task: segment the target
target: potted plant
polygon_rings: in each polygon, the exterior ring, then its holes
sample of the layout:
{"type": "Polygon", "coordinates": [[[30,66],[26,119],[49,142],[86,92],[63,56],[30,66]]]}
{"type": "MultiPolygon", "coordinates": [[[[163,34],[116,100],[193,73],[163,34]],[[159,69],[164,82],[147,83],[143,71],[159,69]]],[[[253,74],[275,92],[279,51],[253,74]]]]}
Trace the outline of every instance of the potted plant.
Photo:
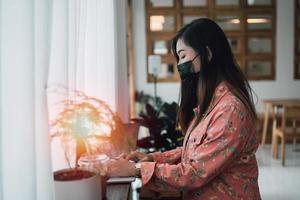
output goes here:
{"type": "Polygon", "coordinates": [[[171,103],[163,102],[158,96],[156,100],[152,96],[147,95],[142,92],[136,94],[136,101],[138,102],[140,109],[139,117],[131,120],[140,123],[141,126],[146,126],[149,130],[150,136],[139,140],[138,139],[137,146],[144,149],[149,152],[160,151],[164,151],[176,148],[178,146],[182,145],[183,140],[183,136],[181,131],[177,126],[176,122],[176,118],[178,107],[177,103],[173,102],[171,103]]]}
{"type": "Polygon", "coordinates": [[[100,173],[96,173],[89,170],[78,168],[78,161],[82,155],[87,156],[90,163],[93,164],[95,157],[92,155],[105,154],[111,157],[117,156],[121,152],[131,148],[131,140],[122,131],[124,126],[121,120],[109,107],[105,102],[95,98],[86,96],[84,93],[76,92],[75,98],[61,101],[58,105],[60,106],[58,114],[51,123],[51,137],[58,137],[61,141],[65,154],[66,159],[69,165],[69,168],[54,172],[55,192],[56,200],[97,199],[101,199],[101,182],[100,173]],[[71,164],[72,157],[76,153],[75,166],[71,164]]]}
{"type": "Polygon", "coordinates": [[[80,169],[77,168],[73,169],[65,169],[54,172],[55,190],[55,200],[80,200],[84,199],[87,200],[102,199],[102,195],[103,191],[101,191],[102,187],[100,176],[95,173],[80,169]]]}

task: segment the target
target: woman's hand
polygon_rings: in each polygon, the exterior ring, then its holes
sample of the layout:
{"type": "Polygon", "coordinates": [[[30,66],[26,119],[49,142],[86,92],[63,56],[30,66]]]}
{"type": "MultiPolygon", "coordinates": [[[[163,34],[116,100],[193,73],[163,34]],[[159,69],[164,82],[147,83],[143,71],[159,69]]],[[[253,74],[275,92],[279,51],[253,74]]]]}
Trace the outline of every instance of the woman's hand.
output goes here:
{"type": "Polygon", "coordinates": [[[153,156],[151,154],[147,154],[136,151],[134,151],[132,152],[126,156],[125,157],[124,155],[125,159],[130,160],[137,162],[148,162],[146,161],[150,162],[153,161],[153,156]]]}
{"type": "Polygon", "coordinates": [[[134,163],[122,158],[115,160],[110,160],[107,164],[107,176],[110,177],[122,177],[135,176],[136,174],[135,163],[134,163]]]}

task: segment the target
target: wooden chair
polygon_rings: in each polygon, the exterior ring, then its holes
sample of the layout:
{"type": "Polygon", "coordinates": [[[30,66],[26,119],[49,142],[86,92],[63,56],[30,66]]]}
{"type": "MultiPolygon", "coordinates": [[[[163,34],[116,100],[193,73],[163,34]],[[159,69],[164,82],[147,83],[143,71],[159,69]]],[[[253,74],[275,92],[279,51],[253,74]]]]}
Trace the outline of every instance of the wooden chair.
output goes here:
{"type": "Polygon", "coordinates": [[[300,138],[300,106],[292,106],[286,105],[282,107],[276,107],[275,109],[275,113],[273,116],[273,129],[272,146],[273,158],[279,159],[278,158],[278,138],[282,139],[281,140],[281,146],[282,166],[286,165],[285,164],[286,144],[287,140],[293,139],[294,146],[296,144],[296,140],[300,138]],[[282,115],[281,116],[281,122],[279,125],[278,120],[278,114],[282,115]],[[289,122],[291,123],[286,123],[289,122]]]}

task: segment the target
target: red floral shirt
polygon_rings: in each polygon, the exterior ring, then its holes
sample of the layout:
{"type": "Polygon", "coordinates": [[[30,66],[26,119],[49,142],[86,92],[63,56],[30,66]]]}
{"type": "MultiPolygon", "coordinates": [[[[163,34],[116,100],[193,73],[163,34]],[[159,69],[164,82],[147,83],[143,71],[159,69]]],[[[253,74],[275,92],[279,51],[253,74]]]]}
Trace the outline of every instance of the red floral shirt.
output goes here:
{"type": "MultiPolygon", "coordinates": [[[[191,125],[185,136],[183,147],[162,153],[158,152],[153,154],[155,162],[143,162],[141,166],[142,184],[155,191],[166,191],[178,190],[183,192],[184,199],[194,200],[205,199],[249,199],[253,200],[257,199],[261,199],[258,184],[258,169],[255,154],[258,147],[258,143],[255,132],[255,120],[252,119],[249,112],[238,98],[234,95],[224,81],[216,89],[210,106],[206,115],[202,120],[191,132],[191,125]]],[[[199,112],[196,108],[195,112],[199,112]]]]}

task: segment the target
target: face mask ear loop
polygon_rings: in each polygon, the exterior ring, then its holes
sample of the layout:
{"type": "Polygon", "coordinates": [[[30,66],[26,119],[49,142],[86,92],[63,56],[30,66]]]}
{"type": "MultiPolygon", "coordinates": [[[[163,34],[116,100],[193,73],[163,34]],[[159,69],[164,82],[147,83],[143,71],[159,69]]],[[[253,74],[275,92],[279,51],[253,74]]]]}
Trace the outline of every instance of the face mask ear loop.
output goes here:
{"type": "Polygon", "coordinates": [[[199,55],[198,53],[191,61],[193,62],[199,55]]]}
{"type": "MultiPolygon", "coordinates": [[[[193,62],[199,55],[198,53],[191,61],[192,64],[193,62]]],[[[192,69],[193,71],[195,70],[193,69],[192,69]]]]}

